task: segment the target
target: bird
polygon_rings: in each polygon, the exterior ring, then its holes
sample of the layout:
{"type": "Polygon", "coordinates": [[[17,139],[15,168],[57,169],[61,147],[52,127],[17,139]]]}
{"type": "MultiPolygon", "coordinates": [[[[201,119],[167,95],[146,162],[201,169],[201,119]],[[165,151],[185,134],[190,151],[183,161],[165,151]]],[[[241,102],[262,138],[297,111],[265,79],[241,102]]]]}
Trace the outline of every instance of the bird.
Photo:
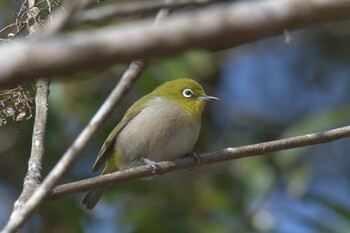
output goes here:
{"type": "MultiPolygon", "coordinates": [[[[191,152],[199,136],[201,125],[201,117],[206,102],[212,100],[218,100],[218,98],[212,96],[206,95],[201,85],[193,79],[182,78],[165,82],[137,101],[128,109],[122,119],[111,132],[102,146],[93,167],[94,172],[98,170],[105,162],[105,166],[101,174],[107,174],[146,163],[155,169],[157,162],[171,160],[182,157],[191,152]]],[[[104,192],[109,185],[91,190],[85,194],[81,202],[88,210],[94,208],[104,192]]]]}

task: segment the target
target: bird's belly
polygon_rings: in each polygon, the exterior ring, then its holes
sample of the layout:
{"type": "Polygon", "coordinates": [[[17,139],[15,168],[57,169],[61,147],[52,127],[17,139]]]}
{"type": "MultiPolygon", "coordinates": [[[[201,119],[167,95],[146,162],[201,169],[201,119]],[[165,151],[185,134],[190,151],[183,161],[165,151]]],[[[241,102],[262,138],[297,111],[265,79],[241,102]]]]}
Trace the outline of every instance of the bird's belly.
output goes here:
{"type": "Polygon", "coordinates": [[[172,160],[183,156],[191,151],[198,138],[199,130],[195,129],[196,127],[187,126],[185,129],[180,128],[174,131],[171,136],[167,135],[159,135],[158,143],[154,143],[153,148],[149,148],[149,152],[145,153],[145,157],[151,160],[155,161],[159,161],[172,160]]]}
{"type": "Polygon", "coordinates": [[[154,161],[172,160],[180,157],[190,152],[197,140],[200,130],[200,123],[177,107],[171,104],[170,109],[166,109],[162,106],[155,108],[146,109],[139,113],[136,117],[132,119],[126,127],[122,130],[118,136],[116,145],[121,153],[122,164],[128,163],[141,157],[144,157],[154,161]]]}

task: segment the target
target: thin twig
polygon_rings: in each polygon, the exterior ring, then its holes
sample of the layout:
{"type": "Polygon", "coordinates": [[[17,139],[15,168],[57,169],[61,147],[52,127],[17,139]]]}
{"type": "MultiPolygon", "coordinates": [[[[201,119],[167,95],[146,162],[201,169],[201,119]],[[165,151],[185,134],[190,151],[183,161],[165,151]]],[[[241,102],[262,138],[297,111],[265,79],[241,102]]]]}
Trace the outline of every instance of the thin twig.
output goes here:
{"type": "Polygon", "coordinates": [[[47,5],[48,7],[48,11],[51,16],[52,11],[51,4],[50,0],[46,0],[47,5]]]}
{"type": "MultiPolygon", "coordinates": [[[[17,29],[16,34],[20,33],[19,32],[18,28],[20,28],[20,24],[22,24],[22,21],[21,21],[24,15],[26,14],[27,10],[29,7],[27,9],[26,5],[28,0],[24,0],[19,11],[17,15],[16,20],[17,29]]],[[[30,4],[31,3],[27,4],[30,5],[30,4]]]]}
{"type": "Polygon", "coordinates": [[[140,58],[147,58],[172,55],[190,49],[203,49],[218,50],[232,47],[268,36],[281,35],[286,27],[290,30],[318,23],[350,18],[350,0],[310,0],[303,2],[291,0],[267,0],[263,1],[242,1],[238,3],[222,4],[199,10],[192,14],[180,13],[165,20],[155,28],[152,22],[146,20],[117,27],[116,26],[68,34],[64,36],[33,41],[25,41],[9,45],[0,49],[0,85],[16,82],[20,80],[28,80],[40,76],[70,77],[62,74],[69,74],[73,72],[104,68],[119,62],[127,62],[140,58]]]}
{"type": "Polygon", "coordinates": [[[75,16],[75,14],[86,7],[87,1],[83,0],[79,0],[81,1],[73,1],[65,3],[69,6],[65,7],[61,7],[64,9],[68,9],[56,12],[54,16],[51,17],[54,18],[54,19],[51,24],[46,27],[42,32],[40,36],[43,37],[51,36],[62,30],[71,24],[71,22],[75,16]]]}
{"type": "Polygon", "coordinates": [[[4,32],[4,31],[14,27],[17,27],[17,24],[15,23],[11,23],[13,24],[10,24],[6,26],[0,30],[0,33],[4,32]]]}
{"type": "MultiPolygon", "coordinates": [[[[289,149],[331,142],[337,140],[348,137],[350,136],[350,126],[343,127],[326,131],[283,139],[273,141],[233,148],[228,148],[214,152],[198,154],[200,163],[200,166],[208,164],[248,157],[261,155],[284,150],[289,149]]],[[[115,172],[113,173],[65,184],[55,187],[48,197],[51,200],[82,192],[112,184],[116,184],[140,178],[154,176],[153,170],[150,166],[146,165],[115,172]]],[[[185,157],[172,161],[166,161],[157,163],[157,175],[163,174],[182,169],[191,169],[198,166],[198,162],[197,158],[191,157],[185,157]]]]}

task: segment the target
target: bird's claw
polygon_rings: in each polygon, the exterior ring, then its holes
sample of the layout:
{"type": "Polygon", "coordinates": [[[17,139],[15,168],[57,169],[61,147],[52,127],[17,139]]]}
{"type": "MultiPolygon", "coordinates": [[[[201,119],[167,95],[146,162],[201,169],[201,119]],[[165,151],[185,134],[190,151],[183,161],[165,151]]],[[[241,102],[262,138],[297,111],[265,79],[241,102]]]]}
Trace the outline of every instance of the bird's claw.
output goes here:
{"type": "Polygon", "coordinates": [[[196,159],[197,164],[196,165],[197,167],[200,166],[201,162],[200,154],[195,152],[191,152],[190,151],[189,156],[194,157],[195,161],[196,159]]]}
{"type": "Polygon", "coordinates": [[[152,160],[142,157],[141,156],[141,160],[147,165],[151,166],[152,168],[152,173],[155,175],[157,175],[159,168],[159,167],[158,163],[152,160]]]}

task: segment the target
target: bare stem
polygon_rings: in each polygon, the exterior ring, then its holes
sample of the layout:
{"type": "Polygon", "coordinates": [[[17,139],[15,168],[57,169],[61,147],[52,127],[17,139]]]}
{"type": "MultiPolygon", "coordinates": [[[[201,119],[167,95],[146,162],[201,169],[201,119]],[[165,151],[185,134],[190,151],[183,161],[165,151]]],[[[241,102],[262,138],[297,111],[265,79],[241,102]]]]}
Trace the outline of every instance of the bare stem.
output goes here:
{"type": "MultiPolygon", "coordinates": [[[[228,148],[214,152],[199,154],[200,166],[207,164],[261,155],[284,150],[324,143],[328,143],[338,139],[345,138],[350,136],[350,126],[348,126],[322,132],[299,136],[262,143],[233,148],[228,148]]],[[[125,182],[135,179],[153,176],[153,169],[149,165],[145,166],[141,166],[120,171],[113,173],[65,184],[55,187],[48,197],[48,199],[58,199],[70,195],[86,191],[103,186],[125,182]]],[[[157,168],[157,175],[163,174],[182,169],[190,169],[198,166],[196,157],[185,157],[172,161],[159,162],[157,168]]]]}

